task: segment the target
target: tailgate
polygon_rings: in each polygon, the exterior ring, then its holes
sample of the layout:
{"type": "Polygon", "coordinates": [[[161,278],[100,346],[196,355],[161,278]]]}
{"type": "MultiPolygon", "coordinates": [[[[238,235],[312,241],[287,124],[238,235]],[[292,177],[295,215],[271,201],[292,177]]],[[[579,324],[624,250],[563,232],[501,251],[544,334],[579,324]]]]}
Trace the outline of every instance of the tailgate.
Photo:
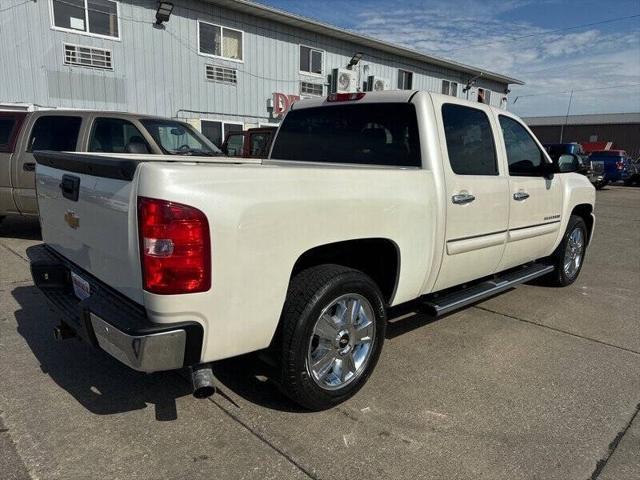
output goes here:
{"type": "Polygon", "coordinates": [[[102,157],[63,153],[37,152],[35,156],[38,163],[36,173],[36,185],[43,239],[45,243],[79,267],[138,303],[142,303],[142,284],[138,247],[136,217],[136,197],[134,177],[138,161],[111,159],[102,157]]]}

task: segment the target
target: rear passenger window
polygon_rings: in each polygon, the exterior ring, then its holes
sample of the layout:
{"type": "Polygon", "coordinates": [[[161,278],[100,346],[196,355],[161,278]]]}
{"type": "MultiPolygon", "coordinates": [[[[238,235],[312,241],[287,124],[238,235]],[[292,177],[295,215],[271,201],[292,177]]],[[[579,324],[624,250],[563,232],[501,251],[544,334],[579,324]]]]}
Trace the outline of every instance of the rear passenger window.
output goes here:
{"type": "Polygon", "coordinates": [[[461,175],[497,175],[498,171],[495,144],[488,117],[483,111],[474,108],[452,104],[443,104],[442,113],[447,149],[450,165],[454,173],[461,175]]]}
{"type": "Polygon", "coordinates": [[[287,114],[276,138],[271,157],[273,159],[331,163],[361,164],[406,167],[421,167],[420,147],[415,107],[409,103],[364,103],[294,109],[287,114]]]}
{"type": "Polygon", "coordinates": [[[93,152],[122,153],[140,153],[145,151],[150,152],[148,145],[140,131],[129,121],[116,118],[97,118],[94,123],[89,143],[89,147],[88,151],[93,152]]]}
{"type": "Polygon", "coordinates": [[[28,151],[44,150],[63,151],[75,151],[79,132],[81,124],[81,118],[69,116],[43,116],[36,120],[28,144],[29,146],[28,151]]]}
{"type": "Polygon", "coordinates": [[[509,174],[513,176],[539,176],[543,175],[540,168],[543,161],[543,153],[526,129],[518,122],[506,116],[500,115],[499,119],[503,134],[506,150],[509,168],[509,174]]]}
{"type": "Polygon", "coordinates": [[[11,117],[7,117],[5,118],[0,118],[0,151],[6,152],[9,148],[9,142],[12,136],[14,127],[16,122],[15,118],[11,117]]]}

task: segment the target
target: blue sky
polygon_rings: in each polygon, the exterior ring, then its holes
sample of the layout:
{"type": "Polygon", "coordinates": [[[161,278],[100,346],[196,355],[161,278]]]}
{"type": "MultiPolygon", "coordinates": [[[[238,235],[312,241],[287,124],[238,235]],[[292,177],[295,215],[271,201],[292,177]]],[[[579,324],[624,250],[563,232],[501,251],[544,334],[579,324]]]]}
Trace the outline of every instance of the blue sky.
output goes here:
{"type": "Polygon", "coordinates": [[[512,88],[510,102],[521,96],[509,109],[522,116],[539,115],[565,115],[569,99],[568,90],[574,89],[571,114],[640,111],[640,16],[596,25],[575,27],[627,16],[640,15],[640,0],[587,1],[553,0],[404,0],[329,0],[259,0],[264,4],[443,57],[513,76],[526,82],[525,86],[512,88]]]}

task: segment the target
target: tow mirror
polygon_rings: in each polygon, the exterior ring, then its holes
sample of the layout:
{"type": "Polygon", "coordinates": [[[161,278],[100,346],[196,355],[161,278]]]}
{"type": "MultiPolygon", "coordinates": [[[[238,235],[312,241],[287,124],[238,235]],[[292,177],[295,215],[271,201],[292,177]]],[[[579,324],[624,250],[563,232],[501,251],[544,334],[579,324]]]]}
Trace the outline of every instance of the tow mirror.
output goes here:
{"type": "Polygon", "coordinates": [[[580,163],[579,159],[577,155],[571,154],[563,154],[558,158],[557,165],[557,169],[558,173],[565,173],[576,172],[580,170],[580,163]]]}

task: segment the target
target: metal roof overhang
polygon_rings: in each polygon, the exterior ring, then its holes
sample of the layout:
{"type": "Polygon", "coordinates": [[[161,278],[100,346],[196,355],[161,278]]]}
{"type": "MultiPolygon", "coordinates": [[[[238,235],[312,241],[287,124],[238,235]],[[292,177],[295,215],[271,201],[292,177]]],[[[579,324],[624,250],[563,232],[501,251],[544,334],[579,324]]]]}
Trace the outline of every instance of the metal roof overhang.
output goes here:
{"type": "Polygon", "coordinates": [[[270,7],[245,0],[203,0],[207,3],[214,4],[234,10],[294,27],[372,48],[420,62],[428,63],[467,73],[473,76],[480,75],[484,78],[507,84],[524,85],[523,81],[507,76],[453,61],[425,54],[415,50],[383,41],[364,35],[358,34],[308,18],[270,7]]]}

